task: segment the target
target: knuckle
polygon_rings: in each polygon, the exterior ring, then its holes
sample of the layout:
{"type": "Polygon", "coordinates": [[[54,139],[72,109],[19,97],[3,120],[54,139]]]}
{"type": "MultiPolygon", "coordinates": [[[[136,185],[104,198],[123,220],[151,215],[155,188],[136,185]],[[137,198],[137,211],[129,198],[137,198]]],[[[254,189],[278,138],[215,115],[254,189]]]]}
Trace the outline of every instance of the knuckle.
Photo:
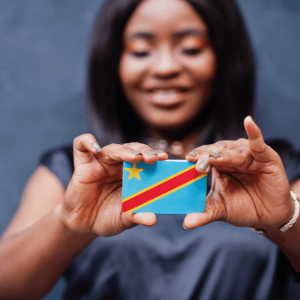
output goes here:
{"type": "Polygon", "coordinates": [[[246,153],[246,149],[243,147],[239,147],[241,148],[237,148],[236,150],[239,154],[243,154],[242,155],[246,153]]]}
{"type": "Polygon", "coordinates": [[[244,143],[248,143],[248,140],[244,138],[240,138],[236,141],[240,142],[244,144],[244,143]]]}
{"type": "Polygon", "coordinates": [[[124,143],[123,146],[125,146],[129,148],[134,147],[138,147],[142,145],[143,145],[143,144],[135,142],[131,142],[129,143],[124,143]]]}
{"type": "Polygon", "coordinates": [[[139,149],[143,151],[152,150],[152,148],[146,145],[142,145],[144,146],[140,146],[142,147],[139,149]]]}
{"type": "Polygon", "coordinates": [[[264,143],[254,152],[260,153],[261,153],[261,154],[266,152],[267,151],[272,149],[271,147],[264,143]]]}
{"type": "Polygon", "coordinates": [[[222,155],[224,156],[228,156],[226,157],[231,156],[231,151],[229,150],[224,150],[223,152],[222,150],[222,155]]]}
{"type": "Polygon", "coordinates": [[[73,143],[74,145],[82,141],[88,137],[88,134],[83,134],[81,135],[80,135],[76,137],[73,139],[73,143]]]}
{"type": "Polygon", "coordinates": [[[204,145],[201,146],[194,149],[194,151],[195,151],[199,154],[205,152],[208,148],[210,146],[204,145]]]}
{"type": "Polygon", "coordinates": [[[123,144],[122,147],[124,150],[131,150],[133,147],[127,144],[123,144]]]}
{"type": "Polygon", "coordinates": [[[230,146],[228,146],[228,142],[226,141],[220,141],[216,143],[216,146],[223,147],[225,149],[226,149],[230,146]]]}

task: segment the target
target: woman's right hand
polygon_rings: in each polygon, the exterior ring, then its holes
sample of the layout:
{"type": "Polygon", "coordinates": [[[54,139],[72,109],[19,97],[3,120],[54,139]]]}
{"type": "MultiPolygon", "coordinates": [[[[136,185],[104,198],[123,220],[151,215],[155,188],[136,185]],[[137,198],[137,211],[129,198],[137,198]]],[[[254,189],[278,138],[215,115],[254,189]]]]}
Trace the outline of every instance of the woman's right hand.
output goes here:
{"type": "Polygon", "coordinates": [[[122,165],[124,161],[135,163],[142,161],[149,164],[153,164],[159,160],[164,160],[168,157],[166,153],[158,153],[148,146],[140,143],[132,143],[121,145],[117,144],[113,144],[106,146],[101,149],[93,135],[89,134],[84,134],[74,139],[73,143],[74,161],[74,172],[71,180],[66,192],[64,201],[61,207],[61,217],[64,224],[74,231],[84,233],[90,233],[101,236],[112,236],[121,232],[138,224],[149,226],[153,226],[156,221],[155,215],[151,213],[123,213],[121,197],[122,195],[122,165]]]}

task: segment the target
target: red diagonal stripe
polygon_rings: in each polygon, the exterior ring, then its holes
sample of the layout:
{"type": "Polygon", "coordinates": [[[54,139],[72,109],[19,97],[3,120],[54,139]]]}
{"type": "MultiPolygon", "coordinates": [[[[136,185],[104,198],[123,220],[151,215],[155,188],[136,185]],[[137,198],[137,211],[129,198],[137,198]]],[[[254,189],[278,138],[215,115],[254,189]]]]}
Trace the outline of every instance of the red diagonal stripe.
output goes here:
{"type": "Polygon", "coordinates": [[[124,212],[128,211],[149,201],[182,185],[202,175],[198,173],[195,168],[193,168],[189,170],[156,186],[149,190],[145,191],[145,192],[134,197],[122,203],[122,211],[124,212]]]}

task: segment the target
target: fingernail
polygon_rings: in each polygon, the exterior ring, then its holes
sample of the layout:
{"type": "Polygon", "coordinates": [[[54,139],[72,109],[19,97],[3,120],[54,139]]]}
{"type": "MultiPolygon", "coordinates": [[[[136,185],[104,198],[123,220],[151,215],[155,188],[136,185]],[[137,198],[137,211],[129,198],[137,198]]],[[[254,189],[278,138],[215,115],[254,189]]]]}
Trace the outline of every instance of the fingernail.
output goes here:
{"type": "Polygon", "coordinates": [[[156,153],[159,154],[160,154],[165,152],[161,150],[157,150],[156,153]]]}
{"type": "Polygon", "coordinates": [[[134,155],[139,155],[143,153],[139,153],[141,152],[135,150],[131,150],[130,153],[134,155]]]}
{"type": "Polygon", "coordinates": [[[198,153],[195,151],[193,151],[188,154],[191,155],[195,157],[196,157],[198,153]]]}
{"type": "Polygon", "coordinates": [[[220,153],[215,153],[213,154],[210,155],[216,158],[219,158],[223,155],[220,153]]]}
{"type": "Polygon", "coordinates": [[[197,165],[198,167],[204,170],[206,170],[208,166],[208,162],[204,160],[200,161],[197,165]]]}
{"type": "Polygon", "coordinates": [[[185,230],[189,230],[189,228],[186,228],[184,224],[183,223],[183,227],[185,230]]]}
{"type": "Polygon", "coordinates": [[[101,152],[101,148],[99,144],[95,142],[91,144],[94,149],[97,153],[100,152],[101,152]]]}
{"type": "Polygon", "coordinates": [[[146,154],[150,156],[152,155],[156,155],[156,152],[151,150],[149,150],[146,154]]]}

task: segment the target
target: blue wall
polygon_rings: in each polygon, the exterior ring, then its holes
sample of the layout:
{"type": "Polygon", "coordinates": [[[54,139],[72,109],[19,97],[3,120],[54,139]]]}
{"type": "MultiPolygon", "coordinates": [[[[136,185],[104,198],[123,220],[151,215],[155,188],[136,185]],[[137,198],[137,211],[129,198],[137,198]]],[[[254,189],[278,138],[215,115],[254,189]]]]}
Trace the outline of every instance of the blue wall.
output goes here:
{"type": "MultiPolygon", "coordinates": [[[[49,148],[72,141],[74,137],[82,133],[83,121],[83,102],[85,89],[86,57],[90,27],[96,11],[102,0],[28,0],[24,1],[12,0],[1,0],[0,5],[0,172],[0,233],[4,230],[16,210],[24,185],[36,167],[40,153],[49,148]]],[[[240,7],[244,15],[254,46],[258,66],[257,87],[257,116],[265,137],[281,136],[291,139],[300,148],[299,119],[300,108],[300,0],[239,0],[240,7]]],[[[46,299],[58,299],[61,283],[56,288],[46,299]]]]}

